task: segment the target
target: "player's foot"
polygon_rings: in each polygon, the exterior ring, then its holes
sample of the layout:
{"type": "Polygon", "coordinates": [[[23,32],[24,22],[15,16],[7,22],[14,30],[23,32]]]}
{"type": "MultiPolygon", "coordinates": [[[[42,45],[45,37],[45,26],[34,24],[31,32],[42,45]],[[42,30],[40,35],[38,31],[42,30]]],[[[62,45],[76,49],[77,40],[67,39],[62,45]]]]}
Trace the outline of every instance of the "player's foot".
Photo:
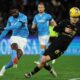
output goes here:
{"type": "Polygon", "coordinates": [[[41,63],[38,61],[34,61],[35,64],[38,65],[41,63]]]}
{"type": "Polygon", "coordinates": [[[5,71],[6,71],[5,66],[3,66],[0,72],[0,76],[3,76],[5,71]]]}
{"type": "Polygon", "coordinates": [[[0,77],[3,76],[3,75],[0,71],[0,77]]]}
{"type": "Polygon", "coordinates": [[[56,71],[52,68],[50,72],[52,75],[52,76],[57,77],[57,75],[56,71]]]}
{"type": "Polygon", "coordinates": [[[13,67],[14,68],[16,69],[18,66],[17,64],[14,64],[13,67]]]}
{"type": "Polygon", "coordinates": [[[52,60],[52,64],[54,64],[56,60],[52,60]]]}
{"type": "Polygon", "coordinates": [[[24,76],[27,78],[31,78],[32,77],[32,73],[30,71],[28,74],[27,72],[24,76]]]}

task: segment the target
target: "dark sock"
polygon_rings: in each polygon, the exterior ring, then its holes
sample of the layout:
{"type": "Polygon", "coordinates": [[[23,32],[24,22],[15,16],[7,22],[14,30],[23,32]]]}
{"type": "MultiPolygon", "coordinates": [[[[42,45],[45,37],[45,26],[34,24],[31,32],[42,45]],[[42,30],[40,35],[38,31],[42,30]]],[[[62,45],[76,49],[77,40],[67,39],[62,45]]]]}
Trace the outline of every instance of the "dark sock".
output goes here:
{"type": "Polygon", "coordinates": [[[55,77],[57,77],[57,74],[53,68],[48,64],[43,67],[48,71],[50,72],[48,73],[50,73],[55,77]]]}
{"type": "Polygon", "coordinates": [[[30,73],[33,75],[40,71],[40,68],[36,66],[32,72],[30,73]]]}
{"type": "Polygon", "coordinates": [[[47,71],[52,72],[51,69],[53,68],[48,64],[44,66],[44,67],[47,71]]]}

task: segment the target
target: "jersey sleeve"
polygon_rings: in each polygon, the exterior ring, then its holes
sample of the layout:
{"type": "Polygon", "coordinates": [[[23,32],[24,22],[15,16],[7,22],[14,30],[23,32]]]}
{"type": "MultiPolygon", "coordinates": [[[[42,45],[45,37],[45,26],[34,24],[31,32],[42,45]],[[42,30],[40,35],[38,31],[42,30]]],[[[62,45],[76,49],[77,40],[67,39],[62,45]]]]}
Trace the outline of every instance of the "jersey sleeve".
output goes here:
{"type": "Polygon", "coordinates": [[[13,26],[7,27],[6,26],[5,30],[13,30],[21,27],[22,25],[22,23],[21,22],[17,22],[17,24],[13,26]]]}
{"type": "Polygon", "coordinates": [[[8,32],[9,31],[5,30],[1,33],[0,38],[1,41],[7,34],[8,32]]]}
{"type": "Polygon", "coordinates": [[[23,24],[22,25],[28,26],[28,21],[27,16],[25,16],[19,21],[23,24]]]}
{"type": "MultiPolygon", "coordinates": [[[[7,30],[3,29],[5,30],[1,33],[0,37],[0,41],[1,40],[6,36],[9,31],[10,30],[7,30]]],[[[9,20],[9,18],[7,22],[6,28],[10,25],[9,20]]]]}
{"type": "Polygon", "coordinates": [[[64,32],[64,30],[66,26],[64,25],[65,23],[63,21],[61,22],[55,27],[54,28],[53,30],[59,33],[64,32]]]}
{"type": "Polygon", "coordinates": [[[35,16],[32,23],[35,25],[37,24],[36,16],[35,16]]]}
{"type": "Polygon", "coordinates": [[[6,30],[13,30],[21,27],[22,26],[22,22],[21,21],[17,21],[15,25],[12,26],[8,24],[7,25],[5,29],[6,30]]]}
{"type": "Polygon", "coordinates": [[[52,19],[53,19],[51,15],[49,13],[47,17],[50,22],[52,19]]]}

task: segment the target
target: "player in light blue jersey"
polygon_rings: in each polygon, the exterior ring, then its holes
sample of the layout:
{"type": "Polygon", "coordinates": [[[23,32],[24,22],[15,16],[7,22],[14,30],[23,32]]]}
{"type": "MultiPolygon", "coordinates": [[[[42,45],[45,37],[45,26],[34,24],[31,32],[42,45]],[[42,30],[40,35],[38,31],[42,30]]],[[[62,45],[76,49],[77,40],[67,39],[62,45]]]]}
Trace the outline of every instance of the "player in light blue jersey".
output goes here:
{"type": "Polygon", "coordinates": [[[2,40],[11,29],[12,31],[12,35],[10,39],[11,47],[11,59],[7,65],[3,66],[0,72],[0,76],[3,76],[5,71],[9,68],[13,67],[17,68],[17,65],[18,61],[21,57],[24,51],[24,49],[26,45],[27,41],[27,36],[28,38],[29,32],[27,26],[27,16],[23,15],[25,14],[20,13],[18,9],[15,7],[14,7],[9,11],[11,12],[11,16],[9,18],[7,22],[7,25],[5,29],[0,36],[0,40],[2,40]]]}
{"type": "MultiPolygon", "coordinates": [[[[56,26],[57,25],[55,21],[50,14],[46,13],[45,11],[45,7],[43,3],[40,3],[38,6],[38,12],[40,12],[36,15],[35,16],[33,20],[32,28],[33,30],[36,26],[38,30],[38,36],[40,44],[41,51],[40,56],[40,60],[42,56],[42,55],[45,50],[49,40],[50,35],[49,31],[49,27],[50,23],[52,26],[56,26]]],[[[35,61],[34,63],[39,64],[37,63],[40,63],[35,61]]]]}
{"type": "MultiPolygon", "coordinates": [[[[42,3],[38,5],[38,12],[40,12],[36,15],[35,16],[33,22],[32,28],[33,30],[36,26],[38,29],[38,35],[41,49],[41,53],[40,58],[43,58],[42,57],[42,56],[46,48],[46,46],[48,43],[50,34],[49,31],[49,25],[55,26],[58,25],[56,23],[50,14],[45,13],[45,7],[43,3],[42,3]],[[50,23],[51,24],[49,24],[49,23],[50,23]]],[[[56,77],[57,77],[57,73],[55,72],[54,68],[52,68],[50,69],[50,68],[50,66],[47,62],[44,67],[44,68],[50,72],[52,75],[56,77]],[[50,71],[49,70],[49,68],[50,70],[50,71]]],[[[29,73],[26,73],[25,76],[27,78],[31,77],[32,75],[36,73],[39,69],[37,67],[34,69],[35,70],[29,73]]],[[[40,63],[35,61],[34,63],[37,65],[40,65],[40,63]]],[[[41,59],[40,60],[41,63],[41,59]]]]}

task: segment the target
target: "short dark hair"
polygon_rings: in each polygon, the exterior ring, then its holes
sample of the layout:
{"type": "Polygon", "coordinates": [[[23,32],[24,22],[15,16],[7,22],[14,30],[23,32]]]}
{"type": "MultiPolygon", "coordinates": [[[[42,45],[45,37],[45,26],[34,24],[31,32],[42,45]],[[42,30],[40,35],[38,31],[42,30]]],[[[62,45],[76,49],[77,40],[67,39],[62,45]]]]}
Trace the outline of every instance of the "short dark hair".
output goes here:
{"type": "Polygon", "coordinates": [[[45,4],[42,2],[41,2],[37,5],[43,5],[45,8],[45,4]]]}
{"type": "Polygon", "coordinates": [[[10,8],[10,10],[17,9],[19,9],[17,5],[12,5],[10,8]]]}

